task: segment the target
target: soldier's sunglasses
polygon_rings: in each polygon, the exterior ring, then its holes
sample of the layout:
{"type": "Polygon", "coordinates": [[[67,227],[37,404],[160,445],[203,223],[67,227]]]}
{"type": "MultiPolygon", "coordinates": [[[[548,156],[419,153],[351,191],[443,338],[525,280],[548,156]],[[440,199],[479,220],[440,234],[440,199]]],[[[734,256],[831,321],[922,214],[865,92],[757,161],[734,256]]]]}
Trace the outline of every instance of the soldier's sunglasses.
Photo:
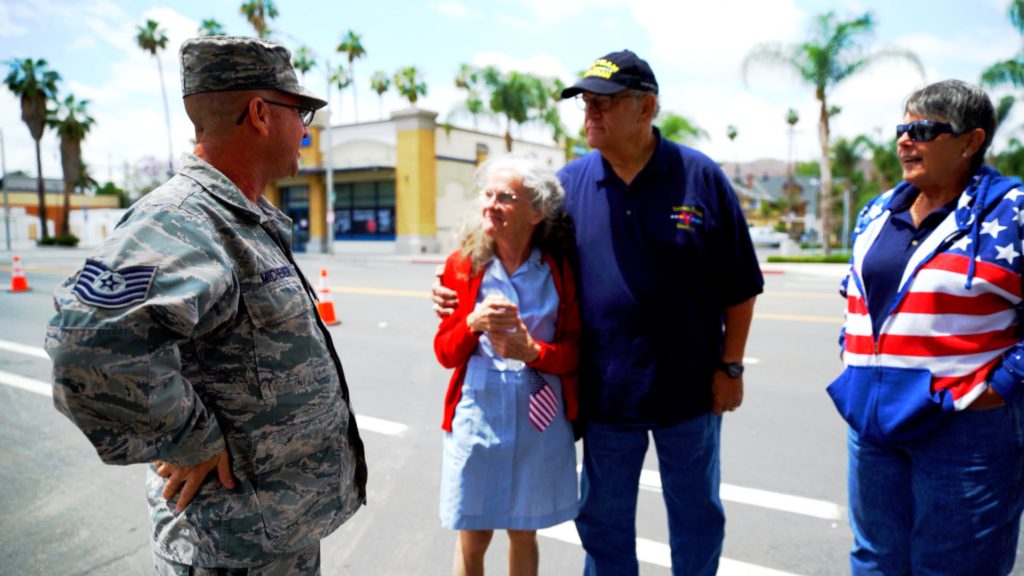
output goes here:
{"type": "Polygon", "coordinates": [[[908,134],[911,140],[917,142],[929,142],[934,140],[942,134],[947,133],[955,136],[959,135],[955,130],[951,124],[947,123],[924,120],[920,120],[905,124],[898,124],[896,127],[897,140],[904,134],[908,134]]]}
{"type": "MultiPolygon", "coordinates": [[[[294,105],[276,101],[265,99],[262,100],[268,104],[294,109],[298,111],[303,126],[307,127],[310,125],[315,114],[315,110],[310,108],[299,105],[294,105]]],[[[249,110],[247,106],[236,122],[236,125],[241,125],[247,115],[249,110]]]]}

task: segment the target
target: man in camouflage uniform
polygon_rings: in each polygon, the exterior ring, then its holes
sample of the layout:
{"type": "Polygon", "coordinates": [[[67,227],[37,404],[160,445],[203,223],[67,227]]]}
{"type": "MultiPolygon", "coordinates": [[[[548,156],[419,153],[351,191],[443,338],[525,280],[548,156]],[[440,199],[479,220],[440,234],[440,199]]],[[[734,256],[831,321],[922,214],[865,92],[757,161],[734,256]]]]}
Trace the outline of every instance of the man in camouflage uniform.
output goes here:
{"type": "Polygon", "coordinates": [[[54,404],[84,432],[106,464],[151,463],[147,483],[156,567],[159,574],[319,574],[319,543],[365,503],[366,465],[343,371],[329,334],[315,312],[314,294],[291,257],[291,221],[260,195],[269,182],[298,173],[298,151],[314,111],[327,104],[299,85],[285,47],[251,38],[217,37],[188,40],[181,48],[184,107],[197,132],[195,154],[185,154],[179,173],[133,206],[110,237],[54,295],[58,312],[48,326],[46,349],[54,360],[54,404]]]}

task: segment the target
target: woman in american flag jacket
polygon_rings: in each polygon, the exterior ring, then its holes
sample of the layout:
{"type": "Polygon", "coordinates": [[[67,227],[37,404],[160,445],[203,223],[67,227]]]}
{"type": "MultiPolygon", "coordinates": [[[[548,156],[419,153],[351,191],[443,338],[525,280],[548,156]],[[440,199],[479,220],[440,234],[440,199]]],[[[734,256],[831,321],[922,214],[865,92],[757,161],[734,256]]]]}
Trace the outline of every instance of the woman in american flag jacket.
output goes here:
{"type": "Polygon", "coordinates": [[[841,287],[848,304],[841,340],[845,371],[827,390],[848,425],[850,522],[855,537],[850,557],[852,574],[1009,574],[1014,562],[1024,495],[1024,346],[1021,332],[1024,195],[1018,180],[1005,177],[982,163],[996,125],[992,103],[980,88],[950,79],[912,93],[905,104],[903,124],[897,126],[897,146],[904,182],[870,202],[858,216],[850,270],[841,287]]]}

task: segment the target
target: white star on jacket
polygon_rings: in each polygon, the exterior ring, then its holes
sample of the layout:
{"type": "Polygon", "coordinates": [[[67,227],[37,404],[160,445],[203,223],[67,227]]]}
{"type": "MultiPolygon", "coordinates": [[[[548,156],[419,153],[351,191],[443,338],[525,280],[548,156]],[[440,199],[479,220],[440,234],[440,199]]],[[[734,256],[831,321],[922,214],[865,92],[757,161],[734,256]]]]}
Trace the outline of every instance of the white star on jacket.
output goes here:
{"type": "Polygon", "coordinates": [[[1011,266],[1015,258],[1021,255],[1016,250],[1012,244],[1008,244],[1005,246],[996,246],[997,255],[996,259],[1006,259],[1011,266]]]}
{"type": "Polygon", "coordinates": [[[964,236],[954,244],[951,246],[951,250],[960,250],[966,253],[968,248],[971,244],[972,240],[969,236],[964,236]]]}
{"type": "Polygon", "coordinates": [[[998,219],[995,219],[982,223],[982,227],[981,234],[987,234],[991,235],[993,239],[996,239],[1001,232],[1008,227],[1000,225],[998,219]]]}
{"type": "Polygon", "coordinates": [[[1004,195],[1003,200],[1009,200],[1014,203],[1020,196],[1024,195],[1024,191],[1021,191],[1020,188],[1015,188],[1004,195]]]}

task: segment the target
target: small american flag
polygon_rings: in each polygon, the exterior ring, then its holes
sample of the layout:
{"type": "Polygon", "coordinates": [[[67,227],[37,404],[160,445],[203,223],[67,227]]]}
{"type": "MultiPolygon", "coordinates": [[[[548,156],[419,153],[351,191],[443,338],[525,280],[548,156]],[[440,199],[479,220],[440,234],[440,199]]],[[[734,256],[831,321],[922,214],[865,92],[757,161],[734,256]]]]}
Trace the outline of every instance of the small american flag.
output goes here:
{"type": "Polygon", "coordinates": [[[558,411],[558,400],[554,391],[537,371],[530,369],[529,418],[534,427],[543,432],[553,421],[558,411]]]}

